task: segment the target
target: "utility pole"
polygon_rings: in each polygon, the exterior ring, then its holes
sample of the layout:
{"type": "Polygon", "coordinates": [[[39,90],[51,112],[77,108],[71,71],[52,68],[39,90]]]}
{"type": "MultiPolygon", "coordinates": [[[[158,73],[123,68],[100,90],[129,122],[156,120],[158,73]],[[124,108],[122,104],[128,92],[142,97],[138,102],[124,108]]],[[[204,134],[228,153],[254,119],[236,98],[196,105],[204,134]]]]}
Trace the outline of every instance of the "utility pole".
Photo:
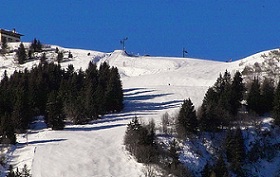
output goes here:
{"type": "Polygon", "coordinates": [[[182,53],[183,54],[183,58],[185,58],[185,55],[188,53],[186,49],[184,47],[182,53]]]}
{"type": "Polygon", "coordinates": [[[120,43],[122,44],[122,49],[125,50],[125,41],[128,40],[128,37],[123,38],[121,41],[120,39],[120,43]]]}

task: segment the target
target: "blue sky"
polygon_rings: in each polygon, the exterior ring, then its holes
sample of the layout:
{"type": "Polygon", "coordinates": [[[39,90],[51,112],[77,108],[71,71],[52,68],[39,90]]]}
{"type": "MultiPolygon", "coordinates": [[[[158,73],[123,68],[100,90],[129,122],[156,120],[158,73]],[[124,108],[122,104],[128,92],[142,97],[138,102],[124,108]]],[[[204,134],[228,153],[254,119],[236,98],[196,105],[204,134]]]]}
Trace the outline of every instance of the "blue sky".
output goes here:
{"type": "Polygon", "coordinates": [[[24,34],[23,41],[29,42],[35,37],[45,44],[56,44],[64,47],[79,48],[108,52],[121,48],[120,40],[125,37],[129,37],[126,43],[126,50],[135,54],[158,56],[182,56],[182,48],[186,48],[188,52],[188,57],[211,59],[225,61],[229,59],[236,60],[267,49],[279,48],[280,44],[280,1],[272,0],[231,0],[128,0],[39,0],[28,0],[24,1],[16,0],[11,0],[7,1],[1,1],[1,13],[0,28],[9,29],[16,28],[17,31],[24,34]]]}

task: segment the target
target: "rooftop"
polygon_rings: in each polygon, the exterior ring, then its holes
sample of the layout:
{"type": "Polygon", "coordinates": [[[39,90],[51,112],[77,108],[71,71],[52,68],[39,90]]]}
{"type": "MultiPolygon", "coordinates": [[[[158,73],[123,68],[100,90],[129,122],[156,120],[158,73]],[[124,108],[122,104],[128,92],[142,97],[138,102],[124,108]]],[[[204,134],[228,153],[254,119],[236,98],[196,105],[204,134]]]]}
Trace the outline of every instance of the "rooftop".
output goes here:
{"type": "Polygon", "coordinates": [[[17,32],[16,31],[15,29],[12,30],[0,29],[0,33],[3,34],[4,34],[16,37],[24,36],[24,35],[17,32]]]}

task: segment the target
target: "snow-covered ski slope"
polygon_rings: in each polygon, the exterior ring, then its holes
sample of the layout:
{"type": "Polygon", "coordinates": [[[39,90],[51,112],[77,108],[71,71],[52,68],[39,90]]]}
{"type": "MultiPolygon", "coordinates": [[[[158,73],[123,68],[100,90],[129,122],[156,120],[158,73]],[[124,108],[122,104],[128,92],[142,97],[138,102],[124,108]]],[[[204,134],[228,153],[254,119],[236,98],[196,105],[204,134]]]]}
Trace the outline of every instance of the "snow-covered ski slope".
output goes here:
{"type": "MultiPolygon", "coordinates": [[[[33,177],[55,177],[59,176],[70,177],[134,177],[143,176],[143,165],[136,162],[125,150],[123,143],[123,139],[126,127],[132,117],[137,116],[145,122],[153,118],[158,126],[163,113],[167,112],[171,115],[175,113],[179,108],[183,100],[189,98],[193,101],[196,107],[200,106],[205,93],[208,88],[213,85],[219,74],[227,70],[232,73],[238,70],[242,71],[245,65],[240,65],[241,62],[252,64],[261,59],[260,57],[261,53],[238,61],[228,63],[206,60],[186,58],[155,57],[149,56],[133,56],[127,55],[124,51],[118,50],[111,53],[105,53],[93,51],[76,49],[68,49],[56,46],[50,46],[53,48],[57,47],[62,51],[71,51],[73,58],[61,63],[61,67],[66,67],[70,64],[74,65],[75,69],[86,69],[90,61],[96,62],[98,66],[102,62],[108,62],[110,66],[114,66],[118,67],[121,77],[123,85],[125,100],[124,98],[125,108],[121,113],[110,115],[106,115],[102,119],[87,125],[67,125],[64,131],[53,131],[46,128],[42,122],[42,118],[38,118],[38,124],[26,134],[22,134],[18,135],[18,144],[15,150],[9,154],[9,162],[17,167],[22,168],[24,164],[27,164],[31,171],[33,177]]],[[[7,70],[8,74],[12,74],[15,69],[33,68],[32,66],[38,64],[38,60],[30,61],[20,66],[13,61],[14,53],[4,56],[0,56],[0,74],[7,70]]],[[[11,47],[17,48],[18,43],[11,45],[11,47]]],[[[56,55],[50,51],[47,56],[56,55]]]]}

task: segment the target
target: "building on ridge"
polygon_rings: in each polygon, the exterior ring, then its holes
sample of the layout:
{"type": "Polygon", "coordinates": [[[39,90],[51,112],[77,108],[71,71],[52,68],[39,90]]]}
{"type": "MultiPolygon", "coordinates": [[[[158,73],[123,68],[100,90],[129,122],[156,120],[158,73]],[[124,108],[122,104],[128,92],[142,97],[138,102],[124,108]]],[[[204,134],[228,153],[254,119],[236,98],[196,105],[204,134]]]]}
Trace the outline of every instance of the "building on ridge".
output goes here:
{"type": "Polygon", "coordinates": [[[20,37],[21,39],[21,36],[25,36],[17,32],[16,31],[15,29],[11,30],[11,31],[3,29],[0,29],[0,42],[2,43],[5,38],[6,40],[6,42],[19,42],[21,41],[20,37]]]}

